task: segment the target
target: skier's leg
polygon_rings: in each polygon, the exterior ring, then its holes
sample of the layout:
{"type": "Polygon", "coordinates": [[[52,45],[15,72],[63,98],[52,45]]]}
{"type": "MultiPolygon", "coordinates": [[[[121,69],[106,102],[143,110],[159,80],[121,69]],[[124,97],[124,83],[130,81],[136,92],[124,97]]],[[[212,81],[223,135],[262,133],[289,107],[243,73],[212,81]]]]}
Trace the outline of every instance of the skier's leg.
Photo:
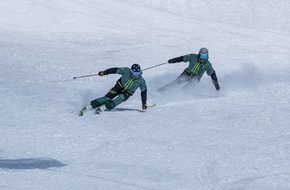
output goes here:
{"type": "Polygon", "coordinates": [[[87,111],[94,108],[95,109],[103,105],[107,102],[111,100],[117,96],[119,92],[120,88],[119,89],[118,85],[116,85],[103,97],[98,98],[92,101],[81,110],[80,111],[79,115],[81,116],[87,111]]]}
{"type": "Polygon", "coordinates": [[[91,103],[92,108],[94,108],[94,109],[103,105],[112,99],[109,98],[107,97],[101,97],[99,98],[92,101],[91,101],[90,105],[91,103]]]}
{"type": "Polygon", "coordinates": [[[189,80],[189,77],[184,71],[181,75],[172,82],[158,89],[158,91],[163,92],[169,89],[180,85],[189,80]]]}
{"type": "Polygon", "coordinates": [[[94,109],[103,105],[115,98],[120,92],[121,89],[120,89],[119,85],[116,84],[105,96],[92,101],[91,104],[94,109]]]}
{"type": "Polygon", "coordinates": [[[83,116],[84,113],[92,109],[94,109],[102,105],[103,105],[107,102],[111,100],[112,99],[110,99],[106,97],[101,97],[99,98],[94,100],[90,102],[90,103],[80,110],[79,115],[79,116],[83,116]]]}
{"type": "Polygon", "coordinates": [[[190,81],[188,81],[188,83],[183,87],[187,88],[191,88],[194,87],[199,83],[200,79],[200,76],[199,78],[196,74],[195,76],[191,77],[190,81]]]}
{"type": "Polygon", "coordinates": [[[110,101],[105,104],[106,110],[110,110],[117,106],[128,99],[128,98],[131,96],[125,93],[123,94],[121,94],[114,99],[110,101]]]}

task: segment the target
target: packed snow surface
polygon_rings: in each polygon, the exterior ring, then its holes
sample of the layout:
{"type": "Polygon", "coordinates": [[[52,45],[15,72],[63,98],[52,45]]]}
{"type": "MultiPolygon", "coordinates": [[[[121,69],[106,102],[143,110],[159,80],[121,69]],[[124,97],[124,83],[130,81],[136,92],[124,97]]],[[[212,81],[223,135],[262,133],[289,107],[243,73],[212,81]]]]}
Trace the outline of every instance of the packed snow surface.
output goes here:
{"type": "MultiPolygon", "coordinates": [[[[290,190],[290,53],[290,0],[246,0],[242,1],[214,0],[108,0],[104,1],[86,0],[0,0],[0,96],[1,100],[0,139],[0,190],[54,190],[58,189],[79,190],[211,190],[290,190]],[[91,100],[105,95],[119,77],[119,75],[98,76],[73,80],[73,77],[94,74],[111,67],[129,67],[135,63],[140,64],[143,69],[166,62],[171,58],[191,53],[197,53],[201,47],[208,47],[211,61],[219,79],[221,90],[216,92],[210,77],[205,74],[197,86],[185,88],[176,88],[161,94],[157,89],[174,80],[187,67],[187,63],[166,64],[143,71],[143,77],[147,80],[148,92],[148,105],[158,104],[144,113],[129,110],[123,111],[106,112],[99,115],[89,112],[82,117],[78,117],[78,111],[91,100]]],[[[141,109],[140,91],[138,91],[118,108],[141,109]]]]}

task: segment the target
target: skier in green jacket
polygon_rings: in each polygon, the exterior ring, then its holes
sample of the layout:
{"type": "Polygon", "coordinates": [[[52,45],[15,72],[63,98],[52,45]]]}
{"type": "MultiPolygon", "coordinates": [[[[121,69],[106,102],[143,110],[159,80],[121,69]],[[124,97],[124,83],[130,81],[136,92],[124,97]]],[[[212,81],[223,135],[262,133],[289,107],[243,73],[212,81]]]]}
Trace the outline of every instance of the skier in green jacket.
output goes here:
{"type": "Polygon", "coordinates": [[[146,103],[147,99],[147,89],[146,82],[142,75],[141,67],[137,64],[132,64],[131,69],[127,67],[114,68],[110,68],[104,71],[101,71],[97,74],[100,76],[111,74],[118,74],[122,75],[116,83],[114,87],[103,97],[98,98],[92,101],[81,110],[79,114],[81,116],[88,110],[92,109],[96,109],[96,113],[103,111],[112,109],[121,103],[125,101],[131,96],[133,95],[137,88],[140,88],[141,92],[142,109],[145,110],[148,108],[146,103]]]}
{"type": "Polygon", "coordinates": [[[212,81],[216,89],[217,90],[221,89],[220,88],[216,74],[215,70],[213,69],[212,65],[208,59],[209,59],[209,55],[208,50],[207,48],[201,48],[198,54],[190,54],[170,59],[168,61],[169,64],[180,62],[189,62],[188,66],[182,73],[178,78],[171,83],[164,86],[158,89],[160,92],[165,91],[173,87],[178,86],[184,83],[195,83],[199,82],[201,78],[205,72],[210,76],[211,76],[212,81]]]}

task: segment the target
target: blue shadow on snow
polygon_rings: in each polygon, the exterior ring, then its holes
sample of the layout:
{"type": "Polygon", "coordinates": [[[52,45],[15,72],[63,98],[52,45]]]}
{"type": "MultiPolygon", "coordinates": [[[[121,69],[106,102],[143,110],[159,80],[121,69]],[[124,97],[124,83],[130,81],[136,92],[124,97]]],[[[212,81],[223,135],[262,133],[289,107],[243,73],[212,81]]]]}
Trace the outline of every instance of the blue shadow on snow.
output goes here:
{"type": "Polygon", "coordinates": [[[26,158],[24,159],[0,159],[0,169],[20,169],[24,170],[29,169],[46,169],[54,167],[62,167],[67,165],[56,160],[48,158],[26,158]]]}

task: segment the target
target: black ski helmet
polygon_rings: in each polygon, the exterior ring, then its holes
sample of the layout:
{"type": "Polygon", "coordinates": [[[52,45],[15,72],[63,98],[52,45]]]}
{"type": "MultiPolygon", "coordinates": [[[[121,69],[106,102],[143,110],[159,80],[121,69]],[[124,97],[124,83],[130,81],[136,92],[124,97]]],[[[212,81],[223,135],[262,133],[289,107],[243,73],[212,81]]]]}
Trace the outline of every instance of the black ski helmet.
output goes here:
{"type": "Polygon", "coordinates": [[[131,67],[131,70],[134,72],[141,72],[141,68],[140,65],[135,63],[135,65],[134,63],[131,67]]]}

